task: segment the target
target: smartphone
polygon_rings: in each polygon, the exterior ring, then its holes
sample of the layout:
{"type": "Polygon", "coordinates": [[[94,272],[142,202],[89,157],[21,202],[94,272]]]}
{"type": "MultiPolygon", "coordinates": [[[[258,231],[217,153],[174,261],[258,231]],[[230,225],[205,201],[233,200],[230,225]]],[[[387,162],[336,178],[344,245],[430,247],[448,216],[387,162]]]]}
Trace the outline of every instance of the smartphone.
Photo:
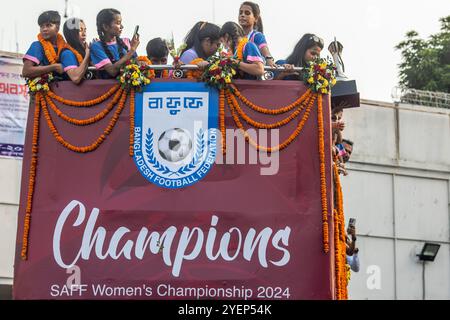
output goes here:
{"type": "Polygon", "coordinates": [[[138,24],[135,28],[134,34],[133,35],[133,39],[137,34],[138,36],[139,26],[138,24]]]}
{"type": "Polygon", "coordinates": [[[349,221],[348,225],[350,226],[348,227],[353,226],[354,228],[356,221],[356,219],[354,218],[350,218],[349,221]]]}

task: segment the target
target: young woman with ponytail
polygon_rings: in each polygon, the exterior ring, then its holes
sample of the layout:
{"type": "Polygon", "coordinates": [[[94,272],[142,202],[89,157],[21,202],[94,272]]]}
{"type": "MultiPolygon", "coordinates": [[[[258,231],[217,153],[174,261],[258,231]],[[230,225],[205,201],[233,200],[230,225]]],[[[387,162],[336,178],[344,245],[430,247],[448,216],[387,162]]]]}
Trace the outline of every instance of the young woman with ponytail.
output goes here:
{"type": "Polygon", "coordinates": [[[123,29],[121,13],[115,9],[102,9],[97,16],[97,27],[98,35],[100,40],[93,43],[91,49],[91,61],[100,72],[100,78],[106,79],[111,78],[115,78],[119,73],[121,68],[126,62],[132,58],[137,57],[136,51],[139,44],[139,34],[135,35],[131,41],[127,38],[120,38],[123,29]]]}
{"type": "Polygon", "coordinates": [[[253,2],[247,1],[241,4],[239,11],[239,24],[242,28],[247,36],[250,42],[253,42],[258,48],[265,59],[267,65],[275,67],[275,61],[271,54],[265,37],[263,33],[263,25],[259,5],[253,2]]]}
{"type": "Polygon", "coordinates": [[[236,22],[227,22],[222,27],[220,34],[222,43],[229,52],[237,61],[238,67],[241,72],[241,78],[248,79],[256,79],[264,74],[264,60],[260,52],[254,43],[249,42],[242,28],[236,22]]]}

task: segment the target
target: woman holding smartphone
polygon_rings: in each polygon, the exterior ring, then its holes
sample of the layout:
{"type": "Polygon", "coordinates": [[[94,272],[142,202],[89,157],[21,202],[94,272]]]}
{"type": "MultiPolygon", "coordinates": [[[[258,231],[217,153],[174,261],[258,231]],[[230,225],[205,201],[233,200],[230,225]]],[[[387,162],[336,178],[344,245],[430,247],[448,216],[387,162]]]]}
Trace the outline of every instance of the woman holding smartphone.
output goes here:
{"type": "Polygon", "coordinates": [[[135,33],[131,41],[127,38],[120,38],[123,29],[121,13],[115,9],[102,9],[97,16],[97,27],[99,38],[100,40],[93,43],[91,49],[91,61],[100,72],[100,78],[106,79],[115,78],[119,73],[122,66],[130,59],[137,57],[136,51],[140,43],[139,38],[139,34],[137,33],[138,27],[136,28],[135,33]]]}

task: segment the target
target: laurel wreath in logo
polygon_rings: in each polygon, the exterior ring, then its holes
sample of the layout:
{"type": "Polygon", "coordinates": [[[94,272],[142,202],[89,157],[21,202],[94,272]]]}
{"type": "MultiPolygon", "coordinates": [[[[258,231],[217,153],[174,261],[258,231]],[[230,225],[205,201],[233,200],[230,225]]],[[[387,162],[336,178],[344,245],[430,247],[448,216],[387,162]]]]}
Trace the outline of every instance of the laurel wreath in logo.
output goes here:
{"type": "Polygon", "coordinates": [[[197,134],[196,145],[196,149],[197,151],[191,162],[187,165],[180,168],[176,171],[173,171],[159,162],[156,157],[153,150],[153,133],[151,129],[148,129],[148,132],[146,136],[146,153],[148,162],[160,173],[164,175],[169,175],[169,177],[176,176],[180,176],[192,172],[192,170],[196,168],[201,161],[205,151],[204,130],[201,128],[197,134]]]}

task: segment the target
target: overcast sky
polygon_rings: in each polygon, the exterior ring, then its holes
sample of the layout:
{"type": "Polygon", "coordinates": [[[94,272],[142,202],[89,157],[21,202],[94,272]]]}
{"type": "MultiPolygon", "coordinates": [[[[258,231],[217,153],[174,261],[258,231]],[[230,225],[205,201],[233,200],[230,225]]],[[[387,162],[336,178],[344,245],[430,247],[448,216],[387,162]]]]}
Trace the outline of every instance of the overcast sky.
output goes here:
{"type": "MultiPolygon", "coordinates": [[[[343,55],[347,75],[357,80],[358,87],[362,98],[384,101],[391,101],[391,91],[397,85],[398,73],[397,65],[400,61],[400,53],[394,50],[394,46],[403,39],[406,32],[415,29],[423,38],[439,31],[439,18],[450,14],[450,0],[331,0],[313,1],[291,0],[259,0],[266,35],[272,54],[276,59],[285,58],[292,50],[295,44],[304,33],[311,32],[324,38],[326,45],[336,36],[344,45],[343,55]]],[[[182,1],[178,0],[164,1],[136,0],[132,1],[116,0],[69,0],[69,14],[83,18],[87,24],[89,39],[96,36],[95,17],[99,10],[109,7],[115,8],[122,12],[124,31],[124,36],[131,37],[135,25],[140,24],[141,44],[138,50],[140,54],[144,54],[147,41],[155,37],[169,38],[173,31],[177,45],[181,42],[188,30],[199,20],[212,21],[219,25],[231,20],[236,21],[241,0],[200,0],[182,1]]],[[[64,14],[65,0],[15,1],[1,0],[0,23],[0,50],[16,52],[16,38],[20,52],[24,53],[39,31],[36,20],[39,14],[46,10],[56,10],[64,14]]],[[[328,53],[325,48],[322,55],[325,58],[328,53]]]]}

